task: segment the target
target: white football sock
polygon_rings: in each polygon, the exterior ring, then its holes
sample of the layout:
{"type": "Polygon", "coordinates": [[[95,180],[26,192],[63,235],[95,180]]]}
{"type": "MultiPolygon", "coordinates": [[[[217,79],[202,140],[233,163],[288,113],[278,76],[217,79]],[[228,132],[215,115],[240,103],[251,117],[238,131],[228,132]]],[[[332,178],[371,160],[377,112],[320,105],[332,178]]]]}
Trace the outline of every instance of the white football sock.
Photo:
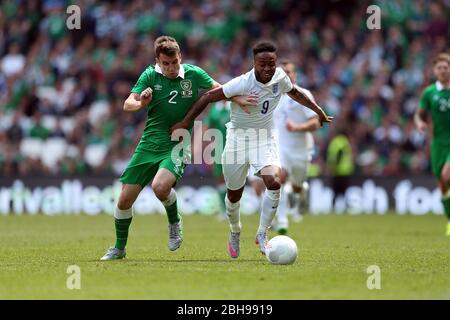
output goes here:
{"type": "Polygon", "coordinates": [[[240,206],[240,201],[239,201],[235,203],[230,202],[226,194],[225,199],[226,213],[228,217],[230,224],[230,228],[232,232],[241,232],[240,214],[239,210],[240,206]]]}
{"type": "Polygon", "coordinates": [[[167,207],[171,206],[176,200],[177,202],[177,196],[176,192],[172,187],[171,190],[167,198],[163,201],[161,201],[164,206],[167,207]]]}
{"type": "Polygon", "coordinates": [[[116,206],[114,214],[114,217],[119,220],[132,218],[133,214],[133,207],[132,207],[128,209],[122,210],[120,209],[116,206]]]}
{"type": "Polygon", "coordinates": [[[260,224],[258,229],[258,233],[265,232],[269,228],[274,217],[276,213],[280,199],[280,189],[276,190],[270,190],[266,189],[263,200],[262,204],[262,208],[260,220],[260,224]]]}
{"type": "Polygon", "coordinates": [[[284,187],[281,188],[280,199],[279,204],[276,213],[277,228],[288,228],[288,195],[284,187]]]}

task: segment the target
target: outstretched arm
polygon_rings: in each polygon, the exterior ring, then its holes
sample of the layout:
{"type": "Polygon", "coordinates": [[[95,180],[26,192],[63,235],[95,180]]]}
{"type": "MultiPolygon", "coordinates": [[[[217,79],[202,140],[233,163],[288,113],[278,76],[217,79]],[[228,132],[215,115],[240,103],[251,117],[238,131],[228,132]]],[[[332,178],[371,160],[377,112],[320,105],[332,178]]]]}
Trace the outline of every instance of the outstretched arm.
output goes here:
{"type": "Polygon", "coordinates": [[[321,126],[322,126],[324,122],[332,122],[333,117],[327,115],[320,106],[319,106],[302,91],[295,86],[293,86],[292,90],[287,93],[290,97],[300,104],[301,104],[307,107],[312,110],[319,115],[319,121],[321,126]]]}
{"type": "Polygon", "coordinates": [[[311,118],[310,118],[306,121],[302,123],[297,123],[290,120],[286,120],[286,126],[289,132],[312,132],[320,128],[319,116],[315,116],[311,118]]]}
{"type": "Polygon", "coordinates": [[[204,109],[208,106],[209,103],[227,99],[223,91],[222,87],[218,87],[208,91],[199,98],[190,109],[181,122],[177,123],[171,127],[169,131],[170,135],[177,129],[187,129],[191,123],[195,120],[196,117],[202,113],[204,109]]]}

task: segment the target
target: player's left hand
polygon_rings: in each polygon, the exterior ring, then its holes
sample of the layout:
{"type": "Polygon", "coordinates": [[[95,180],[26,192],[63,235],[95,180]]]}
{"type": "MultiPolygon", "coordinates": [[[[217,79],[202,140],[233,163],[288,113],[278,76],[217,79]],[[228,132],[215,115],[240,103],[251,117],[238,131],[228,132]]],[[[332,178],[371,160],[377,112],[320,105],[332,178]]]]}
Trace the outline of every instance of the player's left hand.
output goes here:
{"type": "Polygon", "coordinates": [[[333,117],[332,116],[328,116],[324,111],[323,113],[319,115],[319,120],[321,128],[323,125],[323,123],[331,123],[333,121],[333,117]]]}
{"type": "Polygon", "coordinates": [[[256,106],[258,102],[258,96],[254,94],[249,94],[251,95],[243,96],[234,96],[232,100],[240,106],[242,110],[248,114],[250,114],[250,112],[249,107],[256,106]]]}

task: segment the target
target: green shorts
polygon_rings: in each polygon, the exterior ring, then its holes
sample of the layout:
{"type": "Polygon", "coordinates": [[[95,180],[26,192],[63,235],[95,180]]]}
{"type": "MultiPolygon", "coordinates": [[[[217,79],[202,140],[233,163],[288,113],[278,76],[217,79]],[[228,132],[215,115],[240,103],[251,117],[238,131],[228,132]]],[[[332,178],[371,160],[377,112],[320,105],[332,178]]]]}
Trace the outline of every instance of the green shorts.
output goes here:
{"type": "Polygon", "coordinates": [[[446,163],[450,163],[450,146],[442,145],[432,144],[431,149],[432,171],[435,176],[439,179],[440,179],[442,170],[444,166],[446,163]]]}
{"type": "Polygon", "coordinates": [[[121,176],[120,181],[124,184],[140,185],[144,187],[150,183],[160,168],[164,168],[173,173],[177,181],[182,177],[185,167],[185,163],[180,159],[172,159],[170,151],[164,153],[136,152],[133,155],[127,167],[121,176]]]}

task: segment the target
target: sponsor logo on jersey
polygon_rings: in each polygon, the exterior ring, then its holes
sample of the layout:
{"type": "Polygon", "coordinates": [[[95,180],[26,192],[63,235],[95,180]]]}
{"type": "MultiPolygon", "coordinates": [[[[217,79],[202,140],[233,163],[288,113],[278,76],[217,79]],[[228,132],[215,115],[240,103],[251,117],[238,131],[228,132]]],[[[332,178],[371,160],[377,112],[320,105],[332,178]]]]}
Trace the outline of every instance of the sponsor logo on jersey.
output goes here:
{"type": "Polygon", "coordinates": [[[275,83],[272,88],[272,90],[273,94],[277,94],[278,92],[278,87],[279,89],[278,84],[279,83],[275,83]]]}
{"type": "Polygon", "coordinates": [[[154,87],[155,90],[158,91],[162,90],[162,85],[158,84],[157,83],[154,87]]]}
{"type": "Polygon", "coordinates": [[[182,91],[181,96],[182,94],[182,98],[191,98],[192,96],[192,90],[188,90],[190,91],[182,91]]]}

